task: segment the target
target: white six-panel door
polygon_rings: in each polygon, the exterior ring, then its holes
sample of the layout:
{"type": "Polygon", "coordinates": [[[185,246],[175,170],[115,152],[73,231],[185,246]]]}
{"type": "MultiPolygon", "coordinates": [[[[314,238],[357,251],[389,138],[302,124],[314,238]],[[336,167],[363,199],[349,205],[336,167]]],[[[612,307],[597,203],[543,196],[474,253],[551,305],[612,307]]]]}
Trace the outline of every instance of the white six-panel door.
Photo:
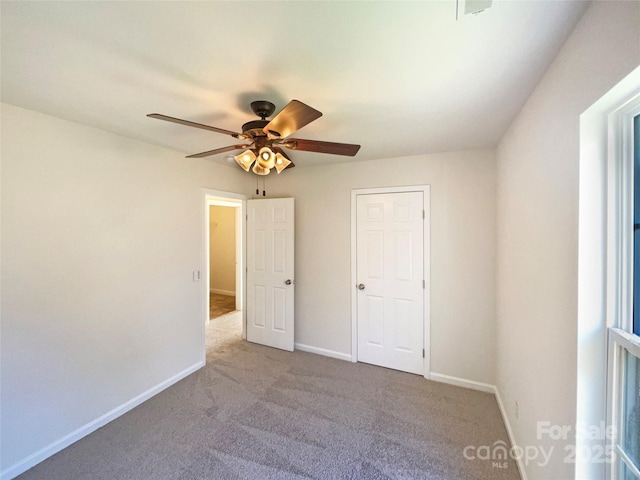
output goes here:
{"type": "Polygon", "coordinates": [[[291,351],[294,347],[294,198],[282,198],[280,199],[247,200],[247,341],[291,351]]]}
{"type": "Polygon", "coordinates": [[[424,212],[423,191],[356,195],[356,243],[357,333],[357,360],[381,366],[418,374],[423,374],[424,322],[424,212]]]}

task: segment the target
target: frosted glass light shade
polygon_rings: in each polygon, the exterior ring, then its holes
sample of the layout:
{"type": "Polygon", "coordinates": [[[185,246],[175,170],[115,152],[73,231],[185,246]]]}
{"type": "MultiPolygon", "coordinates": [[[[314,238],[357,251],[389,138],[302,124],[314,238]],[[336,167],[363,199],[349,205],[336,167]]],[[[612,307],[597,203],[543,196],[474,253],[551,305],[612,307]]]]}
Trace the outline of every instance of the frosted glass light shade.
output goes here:
{"type": "Polygon", "coordinates": [[[246,151],[234,157],[239,166],[248,172],[252,164],[256,160],[256,156],[254,152],[250,150],[246,150],[246,151]]]}
{"type": "Polygon", "coordinates": [[[275,164],[276,157],[271,149],[267,147],[264,147],[260,149],[257,159],[257,162],[261,167],[270,170],[275,164]]]}
{"type": "Polygon", "coordinates": [[[291,164],[291,161],[289,160],[281,154],[277,153],[275,156],[276,158],[275,163],[275,167],[277,171],[278,174],[288,166],[291,164]]]}
{"type": "Polygon", "coordinates": [[[267,175],[270,173],[270,169],[262,167],[259,163],[260,162],[256,162],[253,167],[252,170],[255,174],[265,176],[263,175],[267,175]]]}

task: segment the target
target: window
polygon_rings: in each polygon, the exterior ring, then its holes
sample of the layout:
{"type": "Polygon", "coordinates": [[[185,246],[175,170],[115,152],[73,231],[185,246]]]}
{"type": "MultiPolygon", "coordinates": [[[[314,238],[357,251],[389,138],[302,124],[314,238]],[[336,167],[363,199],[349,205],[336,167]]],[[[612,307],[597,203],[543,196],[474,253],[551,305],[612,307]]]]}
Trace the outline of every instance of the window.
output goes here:
{"type": "Polygon", "coordinates": [[[640,336],[640,236],[640,141],[640,114],[634,118],[633,133],[633,217],[633,297],[633,333],[640,336]]]}
{"type": "Polygon", "coordinates": [[[613,461],[608,478],[626,480],[640,480],[640,228],[640,133],[640,99],[636,98],[609,116],[611,146],[610,150],[611,176],[609,183],[608,258],[610,263],[608,300],[609,375],[607,399],[610,424],[613,428],[609,446],[613,461]]]}

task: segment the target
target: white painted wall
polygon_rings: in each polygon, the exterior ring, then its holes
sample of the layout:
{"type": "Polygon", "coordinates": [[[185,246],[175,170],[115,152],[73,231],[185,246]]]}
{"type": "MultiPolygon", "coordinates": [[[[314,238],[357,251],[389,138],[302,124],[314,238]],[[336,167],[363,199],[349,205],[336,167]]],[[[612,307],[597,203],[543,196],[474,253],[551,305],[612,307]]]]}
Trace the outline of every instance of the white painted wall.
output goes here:
{"type": "MultiPolygon", "coordinates": [[[[5,104],[2,115],[2,470],[27,465],[54,443],[158,385],[199,366],[201,285],[192,281],[192,271],[201,266],[201,188],[251,193],[256,178],[235,168],[195,159],[186,162],[181,154],[5,104]]],[[[494,384],[495,168],[492,150],[476,150],[288,171],[267,181],[268,192],[297,197],[296,341],[332,351],[350,354],[350,190],[359,188],[430,183],[432,195],[432,372],[494,384]]]]}
{"type": "Polygon", "coordinates": [[[351,355],[351,305],[350,252],[350,205],[352,189],[425,184],[431,185],[431,367],[432,372],[494,385],[495,257],[495,166],[493,150],[471,150],[466,151],[296,169],[269,177],[266,184],[268,196],[294,196],[296,200],[296,343],[351,355]]]}
{"type": "Polygon", "coordinates": [[[37,460],[37,452],[142,394],[202,364],[201,284],[192,282],[192,271],[201,268],[202,232],[201,187],[249,193],[254,180],[239,169],[218,165],[206,160],[184,159],[184,155],[3,103],[2,108],[2,214],[1,449],[2,471],[37,460]]]}
{"type": "Polygon", "coordinates": [[[209,207],[210,209],[210,233],[209,238],[210,258],[210,288],[212,292],[229,295],[235,295],[236,285],[236,209],[232,207],[217,206],[213,205],[209,207]]]}
{"type": "Polygon", "coordinates": [[[565,461],[565,445],[575,443],[571,436],[564,442],[552,442],[546,436],[538,440],[536,426],[539,420],[574,427],[576,422],[578,241],[579,120],[580,114],[640,63],[640,2],[593,2],[498,146],[498,183],[497,362],[497,384],[516,442],[522,446],[554,447],[555,451],[548,465],[543,467],[536,460],[525,466],[528,479],[574,478],[574,465],[565,461]],[[515,401],[519,402],[519,419],[515,414],[515,401]]]}
{"type": "MultiPolygon", "coordinates": [[[[292,170],[267,179],[268,195],[296,197],[296,342],[346,354],[350,353],[350,189],[422,184],[431,184],[431,320],[431,364],[433,372],[498,385],[517,443],[536,446],[536,420],[572,425],[575,420],[576,400],[578,116],[640,62],[639,2],[597,2],[589,9],[499,146],[496,226],[496,168],[493,150],[473,150],[292,170]],[[520,419],[514,419],[514,401],[520,402],[520,419]],[[494,325],[497,277],[497,333],[494,325]]],[[[185,162],[183,155],[8,105],[2,105],[2,469],[7,468],[151,388],[200,363],[200,285],[191,281],[191,271],[201,266],[200,187],[251,193],[256,179],[238,169],[195,159],[185,162]]],[[[529,464],[528,478],[572,478],[574,468],[556,454],[546,469],[529,464]]]]}

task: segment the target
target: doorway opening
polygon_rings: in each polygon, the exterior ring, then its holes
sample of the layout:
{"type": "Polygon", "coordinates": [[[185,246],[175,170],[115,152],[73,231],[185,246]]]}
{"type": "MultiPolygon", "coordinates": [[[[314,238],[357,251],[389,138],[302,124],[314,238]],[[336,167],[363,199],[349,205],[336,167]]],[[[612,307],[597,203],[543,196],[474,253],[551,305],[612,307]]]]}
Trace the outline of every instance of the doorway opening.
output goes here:
{"type": "Polygon", "coordinates": [[[209,206],[209,266],[208,273],[210,298],[209,321],[236,310],[242,310],[241,303],[241,296],[236,284],[237,271],[238,257],[238,251],[236,239],[237,235],[237,225],[240,206],[231,206],[213,204],[209,206]]]}
{"type": "Polygon", "coordinates": [[[203,356],[206,363],[207,352],[231,341],[246,339],[245,289],[245,222],[246,196],[234,193],[210,190],[203,190],[202,211],[203,222],[202,300],[203,356]]]}

